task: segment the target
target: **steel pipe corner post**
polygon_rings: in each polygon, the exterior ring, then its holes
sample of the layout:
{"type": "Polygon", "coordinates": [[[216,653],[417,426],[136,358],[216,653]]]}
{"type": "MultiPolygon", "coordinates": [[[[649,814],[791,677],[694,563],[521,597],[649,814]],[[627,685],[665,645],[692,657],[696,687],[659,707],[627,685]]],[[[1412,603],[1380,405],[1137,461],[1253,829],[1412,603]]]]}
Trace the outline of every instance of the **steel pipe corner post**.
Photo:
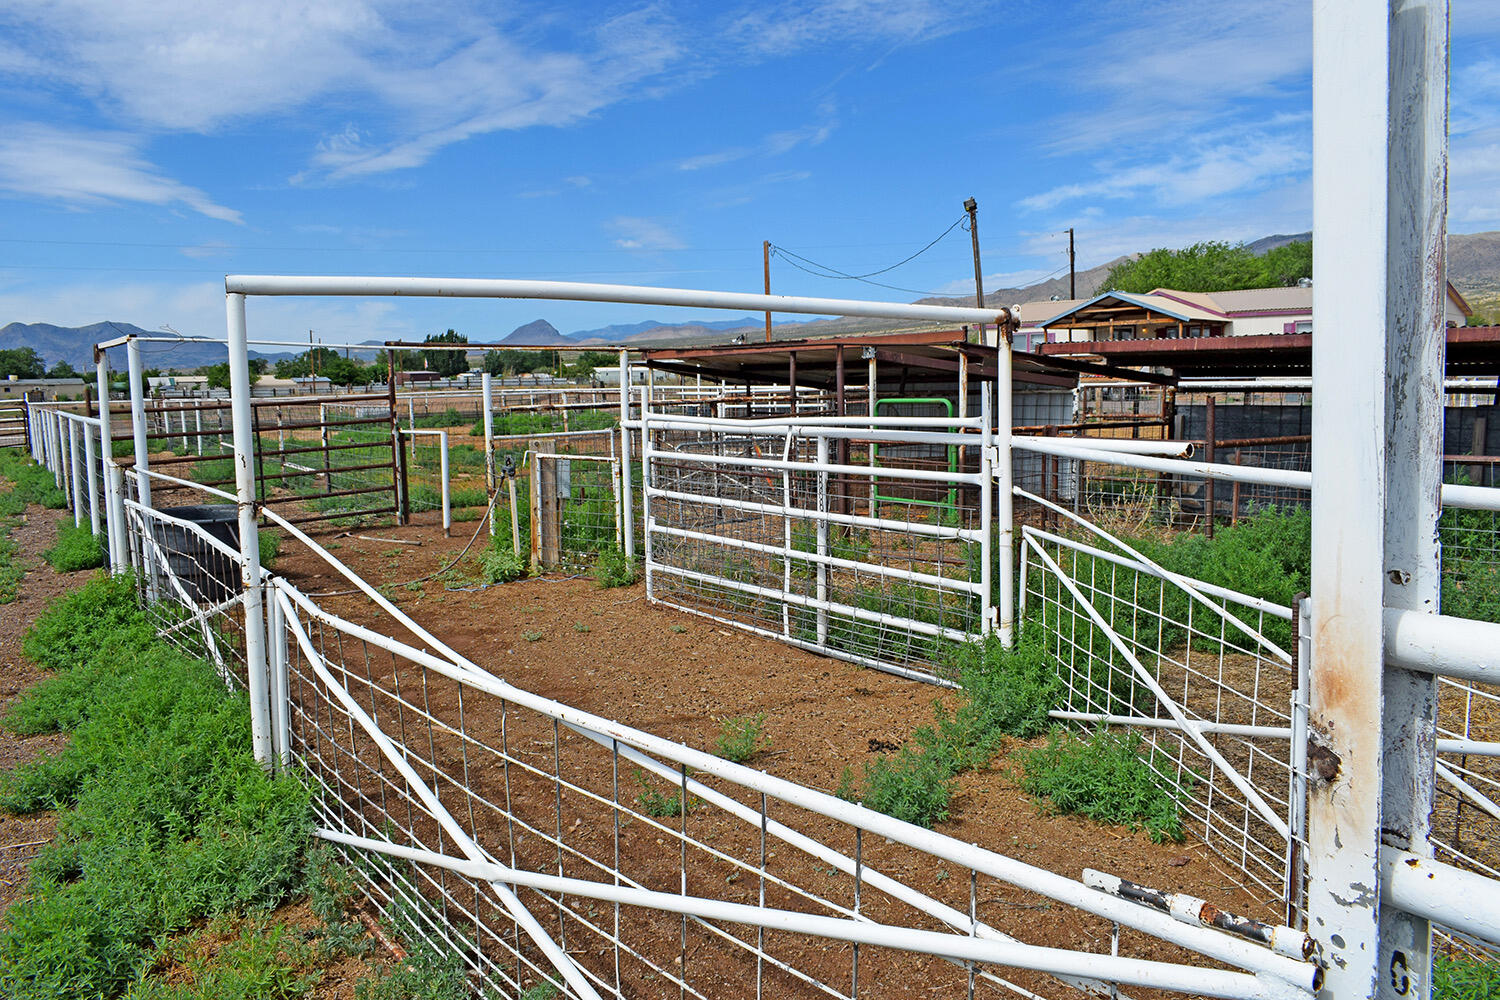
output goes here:
{"type": "Polygon", "coordinates": [[[496,528],[494,512],[494,502],[498,488],[495,459],[492,374],[486,370],[481,376],[483,421],[484,430],[486,491],[490,502],[489,523],[489,532],[492,537],[496,535],[496,528]]]}
{"type": "Polygon", "coordinates": [[[145,507],[151,507],[151,490],[149,479],[145,474],[149,469],[149,464],[142,367],[139,342],[134,336],[126,342],[131,410],[131,418],[138,501],[145,507]]]}
{"type": "MultiPolygon", "coordinates": [[[[980,455],[981,477],[979,520],[980,540],[981,634],[987,636],[996,629],[993,590],[993,543],[994,493],[992,459],[992,410],[988,382],[982,382],[980,386],[980,410],[982,422],[980,455]]],[[[1022,579],[1022,611],[1024,615],[1024,579],[1022,579]]]]}
{"type": "Polygon", "coordinates": [[[255,443],[252,422],[245,303],[243,294],[226,293],[226,301],[233,440],[246,630],[247,685],[250,703],[252,742],[256,760],[267,765],[273,764],[270,700],[270,681],[266,649],[267,636],[264,609],[264,593],[259,551],[258,518],[255,501],[256,491],[255,443]]]}
{"type": "Polygon", "coordinates": [[[1446,3],[1415,0],[1363,5],[1317,0],[1313,6],[1314,269],[1318,275],[1319,328],[1334,335],[1314,339],[1312,437],[1338,446],[1313,450],[1311,644],[1309,726],[1323,760],[1308,792],[1308,932],[1322,943],[1327,963],[1327,996],[1422,996],[1430,992],[1429,926],[1425,919],[1381,904],[1383,876],[1377,856],[1384,840],[1425,837],[1433,777],[1433,705],[1428,684],[1387,669],[1382,620],[1387,599],[1413,610],[1436,611],[1437,567],[1435,542],[1442,412],[1442,245],[1446,188],[1446,3]]]}
{"type": "Polygon", "coordinates": [[[999,596],[999,635],[1004,648],[1013,648],[1015,638],[1014,515],[1014,476],[1011,439],[1013,419],[1012,342],[1011,324],[1006,324],[997,339],[997,367],[994,385],[995,399],[993,419],[997,431],[993,462],[998,485],[995,516],[997,527],[995,544],[998,550],[999,596]]]}
{"type": "Polygon", "coordinates": [[[111,573],[118,574],[126,572],[125,528],[124,523],[122,481],[114,461],[110,406],[110,385],[108,361],[106,351],[96,349],[96,378],[100,426],[101,463],[105,476],[103,487],[106,501],[106,532],[111,573]]]}
{"type": "Polygon", "coordinates": [[[621,510],[623,545],[623,553],[627,561],[635,558],[635,543],[633,513],[633,476],[629,422],[630,416],[630,388],[631,380],[629,352],[623,349],[619,351],[620,407],[619,420],[621,440],[620,450],[621,462],[621,510]]]}
{"type": "MultiPolygon", "coordinates": [[[[1440,611],[1441,568],[1438,538],[1443,451],[1446,302],[1445,248],[1447,188],[1448,0],[1396,0],[1391,5],[1390,28],[1386,368],[1386,442],[1383,607],[1434,616],[1440,611]]],[[[1422,859],[1432,858],[1430,835],[1435,777],[1438,694],[1436,676],[1392,666],[1386,651],[1383,699],[1382,851],[1401,850],[1422,859]]],[[[1384,970],[1384,993],[1425,996],[1431,993],[1431,921],[1425,914],[1390,905],[1388,893],[1381,893],[1377,974],[1384,970]]]]}

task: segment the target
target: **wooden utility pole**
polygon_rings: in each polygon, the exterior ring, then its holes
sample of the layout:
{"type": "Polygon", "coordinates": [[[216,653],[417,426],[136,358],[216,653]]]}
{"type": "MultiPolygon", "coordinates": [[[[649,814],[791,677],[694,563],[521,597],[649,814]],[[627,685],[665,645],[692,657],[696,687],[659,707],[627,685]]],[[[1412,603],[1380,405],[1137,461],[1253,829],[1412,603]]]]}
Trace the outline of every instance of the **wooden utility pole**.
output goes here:
{"type": "MultiPolygon", "coordinates": [[[[770,241],[763,241],[764,294],[769,295],[771,291],[770,276],[770,241]]],[[[772,313],[768,310],[765,315],[765,339],[768,344],[772,341],[772,313]]]]}
{"type": "Polygon", "coordinates": [[[1069,240],[1069,246],[1068,250],[1069,260],[1070,299],[1076,299],[1075,247],[1074,246],[1074,228],[1070,227],[1068,230],[1069,240]]]}
{"type": "MultiPolygon", "coordinates": [[[[971,197],[965,201],[963,206],[969,217],[976,289],[976,307],[982,309],[984,305],[984,296],[982,284],[982,269],[978,235],[977,230],[977,201],[971,197]]],[[[979,327],[979,343],[985,343],[984,327],[982,323],[979,327]]]]}

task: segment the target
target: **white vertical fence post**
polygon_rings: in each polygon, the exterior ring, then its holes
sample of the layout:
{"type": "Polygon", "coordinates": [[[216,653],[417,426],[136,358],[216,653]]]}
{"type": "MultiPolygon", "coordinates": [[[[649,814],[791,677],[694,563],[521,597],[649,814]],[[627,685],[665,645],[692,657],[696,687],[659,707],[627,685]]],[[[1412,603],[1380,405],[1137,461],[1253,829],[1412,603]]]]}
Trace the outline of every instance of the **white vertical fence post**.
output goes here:
{"type": "Polygon", "coordinates": [[[486,370],[481,376],[482,400],[482,423],[484,428],[486,489],[487,499],[491,501],[489,520],[489,532],[492,537],[496,535],[496,527],[493,502],[498,488],[494,447],[492,374],[486,370]]]}
{"type": "Polygon", "coordinates": [[[63,437],[61,425],[61,418],[55,409],[48,410],[50,454],[49,462],[58,489],[65,489],[66,477],[63,460],[63,437]]]}
{"type": "Polygon", "coordinates": [[[76,420],[67,418],[67,447],[69,490],[71,498],[75,527],[81,527],[84,519],[84,497],[83,493],[84,463],[78,440],[78,425],[76,420]]]}
{"type": "Polygon", "coordinates": [[[641,418],[643,483],[642,488],[642,513],[643,563],[646,595],[648,602],[654,598],[654,580],[652,570],[653,543],[650,498],[649,490],[652,479],[652,464],[653,446],[647,421],[654,401],[654,369],[648,367],[640,406],[641,418]]]}
{"type": "Polygon", "coordinates": [[[627,561],[635,557],[635,546],[633,516],[633,481],[630,431],[627,425],[630,414],[630,385],[631,379],[628,350],[621,349],[619,353],[619,374],[620,382],[619,411],[621,472],[621,517],[623,540],[623,551],[627,561]]]}
{"type": "MultiPolygon", "coordinates": [[[[980,411],[982,422],[980,456],[981,479],[979,512],[980,544],[980,575],[981,599],[980,633],[987,636],[994,630],[993,582],[992,569],[994,533],[992,529],[994,492],[992,459],[993,455],[993,417],[988,382],[980,382],[980,411]]],[[[1023,598],[1025,582],[1022,578],[1023,598]]],[[[968,417],[965,410],[961,416],[968,417]]]]}
{"type": "Polygon", "coordinates": [[[100,531],[99,502],[99,479],[97,463],[97,448],[95,436],[87,424],[83,422],[81,432],[84,439],[84,451],[85,479],[88,496],[88,511],[91,533],[97,536],[100,531]]]}
{"type": "Polygon", "coordinates": [[[98,394],[104,494],[106,501],[106,529],[111,572],[117,574],[125,572],[126,566],[125,524],[123,514],[123,496],[118,485],[123,481],[118,475],[113,456],[113,448],[110,403],[110,382],[107,356],[104,351],[96,349],[96,382],[98,394]]]}
{"type": "Polygon", "coordinates": [[[244,595],[247,680],[251,714],[252,743],[256,760],[268,764],[272,762],[268,667],[257,515],[255,503],[255,449],[251,419],[251,388],[249,378],[245,300],[242,294],[228,293],[226,300],[233,431],[242,579],[244,595]]]}
{"type": "Polygon", "coordinates": [[[148,477],[144,474],[149,468],[147,429],[142,380],[142,368],[138,341],[133,337],[127,341],[128,374],[132,421],[132,431],[134,446],[134,466],[137,471],[137,499],[145,507],[151,507],[151,490],[148,477]]]}
{"type": "MultiPolygon", "coordinates": [[[[1389,172],[1386,269],[1386,423],[1384,607],[1437,615],[1441,588],[1438,529],[1442,475],[1445,370],[1448,25],[1446,0],[1393,0],[1390,21],[1389,172]]],[[[1389,667],[1384,675],[1381,830],[1382,844],[1430,859],[1438,692],[1434,675],[1389,667]]],[[[1429,920],[1382,903],[1379,910],[1379,952],[1377,966],[1382,995],[1427,997],[1431,992],[1431,929],[1429,920]]]]}
{"type": "MultiPolygon", "coordinates": [[[[1013,398],[1012,377],[1011,327],[1007,325],[999,332],[993,419],[997,428],[994,461],[996,480],[998,484],[995,517],[997,524],[995,544],[998,550],[999,594],[999,634],[1002,645],[1009,649],[1014,643],[1015,614],[1014,539],[1013,494],[1014,482],[1011,438],[1013,398]]],[[[983,489],[988,490],[992,487],[986,482],[983,489]]]]}
{"type": "Polygon", "coordinates": [[[1380,845],[1385,842],[1424,852],[1433,778],[1434,698],[1431,679],[1385,670],[1382,626],[1383,605],[1435,612],[1438,592],[1436,532],[1442,411],[1443,217],[1446,188],[1446,11],[1444,3],[1349,4],[1320,0],[1314,3],[1314,250],[1319,331],[1313,347],[1313,437],[1334,445],[1314,450],[1309,755],[1315,773],[1308,794],[1309,932],[1323,943],[1331,996],[1425,996],[1430,990],[1430,929],[1424,921],[1381,906],[1380,845]]]}
{"type": "MultiPolygon", "coordinates": [[[[440,463],[442,520],[445,536],[451,534],[452,521],[448,432],[440,429],[438,433],[440,452],[440,463]]],[[[494,518],[492,513],[491,517],[492,535],[494,518]]]]}

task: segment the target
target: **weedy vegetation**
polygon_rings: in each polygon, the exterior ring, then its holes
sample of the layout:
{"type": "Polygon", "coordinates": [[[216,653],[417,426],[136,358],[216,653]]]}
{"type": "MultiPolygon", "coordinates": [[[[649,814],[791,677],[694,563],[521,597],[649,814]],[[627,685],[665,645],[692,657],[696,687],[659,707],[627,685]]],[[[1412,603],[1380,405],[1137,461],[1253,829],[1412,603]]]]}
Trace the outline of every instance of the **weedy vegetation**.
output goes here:
{"type": "Polygon", "coordinates": [[[714,752],[718,756],[737,763],[743,763],[771,745],[771,738],[764,733],[765,711],[751,715],[722,720],[720,733],[716,741],[714,752]]]}

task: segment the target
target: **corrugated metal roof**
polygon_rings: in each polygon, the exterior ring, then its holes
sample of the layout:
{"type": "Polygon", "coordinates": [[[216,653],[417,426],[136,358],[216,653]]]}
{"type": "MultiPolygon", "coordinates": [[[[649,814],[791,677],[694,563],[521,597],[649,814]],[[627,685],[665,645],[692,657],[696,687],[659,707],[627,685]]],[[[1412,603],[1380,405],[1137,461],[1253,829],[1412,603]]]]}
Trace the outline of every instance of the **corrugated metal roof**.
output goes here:
{"type": "MultiPolygon", "coordinates": [[[[1054,315],[1038,324],[1043,327],[1062,325],[1077,314],[1079,326],[1094,325],[1082,317],[1089,309],[1097,305],[1115,302],[1136,306],[1184,322],[1221,322],[1224,318],[1222,314],[1214,310],[1158,294],[1139,294],[1119,292],[1104,292],[1071,308],[1058,310],[1054,315]]],[[[1062,303],[1051,303],[1055,306],[1062,303]]]]}
{"type": "MultiPolygon", "coordinates": [[[[1231,314],[1249,312],[1295,310],[1311,312],[1313,301],[1313,288],[1292,286],[1221,291],[1205,294],[1221,311],[1231,314]]],[[[1190,294],[1161,289],[1175,296],[1185,296],[1190,294]]]]}

